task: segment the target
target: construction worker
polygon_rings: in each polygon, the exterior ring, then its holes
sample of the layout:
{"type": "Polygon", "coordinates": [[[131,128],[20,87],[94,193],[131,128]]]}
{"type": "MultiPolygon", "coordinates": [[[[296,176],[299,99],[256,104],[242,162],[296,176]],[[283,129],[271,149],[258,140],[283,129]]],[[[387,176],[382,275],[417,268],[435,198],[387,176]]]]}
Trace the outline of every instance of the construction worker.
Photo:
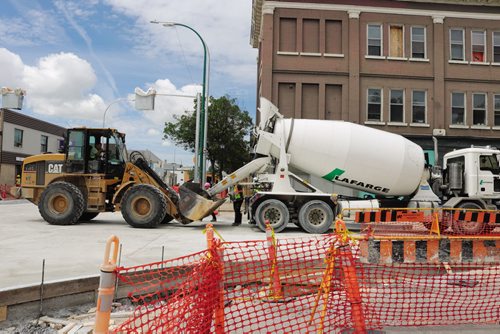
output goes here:
{"type": "Polygon", "coordinates": [[[231,195],[231,199],[233,202],[233,208],[235,215],[235,220],[232,226],[237,226],[241,225],[242,218],[241,209],[241,208],[244,198],[242,186],[238,184],[234,188],[233,194],[231,195]]]}

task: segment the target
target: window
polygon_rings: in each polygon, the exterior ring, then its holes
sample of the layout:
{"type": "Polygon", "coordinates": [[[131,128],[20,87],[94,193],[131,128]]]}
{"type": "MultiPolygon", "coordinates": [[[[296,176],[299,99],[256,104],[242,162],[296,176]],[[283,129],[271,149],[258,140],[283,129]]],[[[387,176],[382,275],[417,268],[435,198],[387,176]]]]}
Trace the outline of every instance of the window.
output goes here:
{"type": "Polygon", "coordinates": [[[396,57],[400,58],[404,57],[404,48],[403,27],[401,26],[390,26],[390,42],[389,47],[390,45],[389,56],[392,57],[396,57]]]}
{"type": "Polygon", "coordinates": [[[425,124],[426,122],[426,91],[420,90],[416,90],[412,91],[412,123],[416,123],[425,124]]]}
{"type": "Polygon", "coordinates": [[[482,93],[476,93],[472,95],[473,99],[473,111],[472,109],[473,115],[472,114],[473,121],[472,125],[486,125],[486,94],[482,93]]]}
{"type": "Polygon", "coordinates": [[[390,122],[404,122],[404,91],[399,89],[397,90],[391,90],[390,93],[390,122]]]}
{"type": "Polygon", "coordinates": [[[500,95],[494,95],[494,125],[496,126],[500,126],[500,95]]]}
{"type": "Polygon", "coordinates": [[[485,49],[485,40],[486,36],[485,31],[473,31],[471,32],[472,38],[472,50],[471,48],[472,54],[472,62],[485,62],[486,60],[485,49]]]}
{"type": "Polygon", "coordinates": [[[426,59],[426,50],[425,39],[426,31],[424,27],[412,27],[411,30],[411,57],[414,58],[422,59],[426,59]]]}
{"type": "Polygon", "coordinates": [[[342,54],[342,21],[330,20],[326,20],[325,25],[325,31],[326,29],[325,36],[326,34],[325,52],[331,54],[342,54]]]}
{"type": "Polygon", "coordinates": [[[303,39],[302,51],[309,53],[320,53],[319,46],[319,20],[313,19],[303,19],[303,35],[302,41],[303,39]]]}
{"type": "Polygon", "coordinates": [[[452,92],[452,117],[451,121],[452,125],[464,125],[465,123],[465,93],[458,92],[454,92],[453,94],[452,92]]]}
{"type": "Polygon", "coordinates": [[[480,170],[484,170],[491,171],[497,174],[499,170],[499,163],[497,157],[494,155],[480,155],[480,170]]]}
{"type": "Polygon", "coordinates": [[[453,60],[457,60],[461,61],[465,60],[464,57],[464,30],[462,29],[450,29],[450,59],[453,60]]]}
{"type": "Polygon", "coordinates": [[[497,63],[500,62],[500,32],[493,32],[493,62],[497,63]]]}
{"type": "Polygon", "coordinates": [[[368,55],[373,56],[381,56],[382,54],[382,29],[381,25],[368,25],[367,27],[368,37],[367,41],[368,47],[368,55]]]}
{"type": "Polygon", "coordinates": [[[295,18],[280,18],[280,22],[279,47],[279,51],[290,52],[297,52],[296,42],[297,26],[296,28],[297,23],[295,18]]]}
{"type": "Polygon", "coordinates": [[[381,89],[368,89],[368,101],[367,120],[370,121],[381,121],[381,114],[382,116],[381,107],[381,89]]]}
{"type": "Polygon", "coordinates": [[[69,133],[68,154],[68,160],[79,161],[83,161],[85,156],[84,151],[85,146],[84,141],[84,132],[82,131],[73,130],[69,133]]]}
{"type": "Polygon", "coordinates": [[[23,130],[15,128],[14,137],[14,146],[17,147],[22,147],[23,143],[23,130]]]}
{"type": "Polygon", "coordinates": [[[41,153],[46,153],[48,149],[48,136],[42,135],[41,136],[41,153]]]}

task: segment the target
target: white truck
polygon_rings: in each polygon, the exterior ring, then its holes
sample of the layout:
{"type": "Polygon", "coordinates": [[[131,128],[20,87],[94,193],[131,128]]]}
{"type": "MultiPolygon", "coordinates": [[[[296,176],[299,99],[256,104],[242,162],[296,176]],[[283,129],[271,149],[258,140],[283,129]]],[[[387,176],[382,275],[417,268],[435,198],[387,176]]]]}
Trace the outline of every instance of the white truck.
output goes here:
{"type": "MultiPolygon", "coordinates": [[[[260,184],[266,186],[264,190],[256,192],[249,202],[251,219],[260,229],[265,230],[265,220],[269,221],[276,232],[281,232],[290,222],[298,225],[310,233],[325,233],[330,227],[336,215],[344,209],[391,207],[420,207],[431,208],[440,207],[496,210],[500,204],[499,149],[473,147],[453,151],[443,156],[443,167],[427,168],[423,151],[421,147],[399,135],[343,121],[296,119],[285,119],[272,103],[262,97],[259,110],[261,118],[256,130],[257,140],[253,150],[257,158],[230,175],[208,190],[210,197],[251,175],[260,184]],[[289,167],[317,176],[347,187],[376,195],[374,199],[344,199],[320,190],[289,171],[289,167]]],[[[495,227],[482,222],[472,222],[459,227],[463,233],[477,234],[495,227]]]]}

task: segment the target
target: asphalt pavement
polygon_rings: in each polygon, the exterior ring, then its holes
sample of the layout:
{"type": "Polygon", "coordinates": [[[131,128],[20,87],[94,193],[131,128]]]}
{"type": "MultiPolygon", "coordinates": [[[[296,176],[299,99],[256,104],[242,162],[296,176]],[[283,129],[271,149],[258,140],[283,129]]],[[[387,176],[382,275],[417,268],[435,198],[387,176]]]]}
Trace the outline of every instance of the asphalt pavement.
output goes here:
{"type": "MultiPolygon", "coordinates": [[[[206,249],[206,240],[203,230],[212,217],[206,217],[204,221],[183,225],[175,221],[152,229],[138,229],[130,227],[124,220],[119,212],[113,213],[102,213],[92,221],[69,226],[58,226],[50,225],[42,219],[36,206],[25,200],[0,201],[0,289],[36,284],[41,282],[42,274],[42,263],[45,258],[44,282],[48,282],[80,277],[99,275],[99,265],[103,262],[105,243],[109,236],[114,235],[118,236],[122,245],[120,263],[125,266],[139,265],[162,260],[162,247],[165,259],[175,258],[206,249]]],[[[226,241],[258,240],[265,239],[265,234],[253,225],[249,225],[244,217],[242,225],[235,227],[231,226],[235,213],[228,211],[220,211],[217,222],[213,223],[214,227],[226,241]]],[[[295,226],[291,226],[277,235],[278,238],[291,237],[305,237],[310,236],[295,226]]]]}

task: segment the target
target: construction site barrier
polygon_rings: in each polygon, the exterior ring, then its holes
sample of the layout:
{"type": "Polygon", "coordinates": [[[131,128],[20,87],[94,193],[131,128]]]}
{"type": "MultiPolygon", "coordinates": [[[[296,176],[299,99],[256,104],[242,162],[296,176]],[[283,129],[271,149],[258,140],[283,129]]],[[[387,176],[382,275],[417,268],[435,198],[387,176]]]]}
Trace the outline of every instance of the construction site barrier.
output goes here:
{"type": "Polygon", "coordinates": [[[483,235],[500,235],[500,212],[496,210],[488,210],[457,208],[387,208],[371,209],[361,209],[343,210],[342,215],[346,217],[354,217],[354,223],[359,223],[361,227],[361,233],[367,235],[424,235],[428,234],[456,236],[483,235]]]}
{"type": "Polygon", "coordinates": [[[441,326],[463,324],[495,324],[500,318],[500,263],[498,255],[498,240],[473,239],[456,242],[459,238],[397,239],[366,237],[349,233],[342,221],[337,220],[335,233],[304,238],[276,238],[269,225],[265,240],[228,242],[215,237],[213,227],[207,226],[207,249],[184,257],[132,267],[117,267],[115,272],[122,285],[128,286],[130,300],[136,305],[132,317],[121,324],[110,327],[110,332],[119,333],[335,333],[347,332],[365,333],[371,330],[380,330],[390,326],[441,326]],[[444,244],[449,246],[448,258],[443,256],[439,251],[444,244]],[[426,245],[424,255],[419,256],[419,245],[423,241],[426,245]],[[378,258],[372,258],[378,251],[378,258]]]}

